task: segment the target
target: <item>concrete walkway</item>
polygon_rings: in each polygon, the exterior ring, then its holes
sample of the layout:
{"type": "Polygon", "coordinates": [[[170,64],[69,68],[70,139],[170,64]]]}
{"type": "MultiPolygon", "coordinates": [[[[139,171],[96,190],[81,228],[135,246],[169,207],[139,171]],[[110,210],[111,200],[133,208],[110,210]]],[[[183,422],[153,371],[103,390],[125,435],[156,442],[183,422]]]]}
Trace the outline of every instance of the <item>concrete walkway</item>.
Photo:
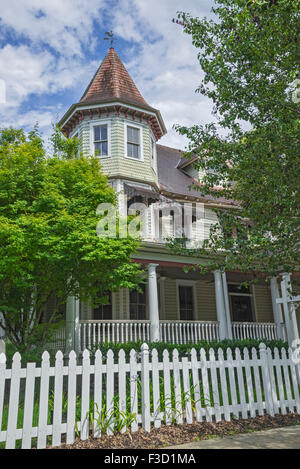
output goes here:
{"type": "Polygon", "coordinates": [[[238,434],[221,438],[217,438],[192,442],[170,447],[167,449],[238,449],[300,449],[300,425],[296,426],[285,427],[242,434],[238,434]]]}

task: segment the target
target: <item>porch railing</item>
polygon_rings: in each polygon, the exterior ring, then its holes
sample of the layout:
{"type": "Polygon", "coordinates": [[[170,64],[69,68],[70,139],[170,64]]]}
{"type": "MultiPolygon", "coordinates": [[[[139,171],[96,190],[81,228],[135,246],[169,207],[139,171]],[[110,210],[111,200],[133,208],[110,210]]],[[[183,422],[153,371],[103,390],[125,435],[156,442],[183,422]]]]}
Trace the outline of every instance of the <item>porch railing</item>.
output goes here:
{"type": "MultiPolygon", "coordinates": [[[[98,343],[107,342],[121,343],[135,341],[139,340],[144,341],[150,341],[150,321],[114,320],[80,320],[79,343],[82,350],[89,349],[98,343]]],[[[189,342],[197,342],[201,340],[218,340],[219,336],[219,328],[217,322],[192,321],[167,321],[161,320],[160,325],[161,341],[177,344],[183,344],[189,342]]]]}
{"type": "MultiPolygon", "coordinates": [[[[98,343],[109,342],[117,343],[134,342],[138,340],[145,341],[150,341],[150,321],[116,320],[80,320],[79,327],[79,347],[81,351],[86,348],[90,349],[98,343]]],[[[167,342],[175,344],[182,344],[191,342],[195,343],[201,340],[219,340],[219,327],[218,322],[210,321],[184,321],[160,320],[160,334],[162,342],[167,342]]],[[[265,339],[269,340],[278,339],[278,333],[276,324],[272,323],[262,323],[232,322],[232,331],[233,339],[265,339]]],[[[49,350],[64,350],[65,346],[65,330],[64,328],[56,332],[56,336],[52,343],[46,348],[49,350]]],[[[281,336],[286,340],[285,326],[282,324],[281,336]]]]}
{"type": "MultiPolygon", "coordinates": [[[[274,340],[278,339],[277,325],[274,323],[267,323],[245,322],[232,322],[232,329],[233,339],[243,340],[244,339],[261,339],[274,340]]],[[[282,324],[282,333],[284,338],[286,337],[284,324],[282,324]]]]}
{"type": "Polygon", "coordinates": [[[201,340],[206,340],[210,341],[219,339],[219,327],[218,322],[198,321],[166,321],[162,320],[160,323],[160,334],[162,342],[169,342],[175,344],[183,344],[189,342],[193,342],[195,343],[201,340]]]}

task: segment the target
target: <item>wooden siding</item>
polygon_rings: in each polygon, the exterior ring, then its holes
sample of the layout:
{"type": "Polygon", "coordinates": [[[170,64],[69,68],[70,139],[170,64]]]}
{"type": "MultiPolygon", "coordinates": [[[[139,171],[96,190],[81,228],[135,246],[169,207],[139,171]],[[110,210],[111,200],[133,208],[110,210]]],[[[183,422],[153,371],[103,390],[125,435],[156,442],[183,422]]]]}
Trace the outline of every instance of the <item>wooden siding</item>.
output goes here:
{"type": "Polygon", "coordinates": [[[257,285],[253,285],[254,294],[254,298],[256,313],[256,322],[274,322],[274,319],[272,307],[271,292],[269,286],[257,285]]]}

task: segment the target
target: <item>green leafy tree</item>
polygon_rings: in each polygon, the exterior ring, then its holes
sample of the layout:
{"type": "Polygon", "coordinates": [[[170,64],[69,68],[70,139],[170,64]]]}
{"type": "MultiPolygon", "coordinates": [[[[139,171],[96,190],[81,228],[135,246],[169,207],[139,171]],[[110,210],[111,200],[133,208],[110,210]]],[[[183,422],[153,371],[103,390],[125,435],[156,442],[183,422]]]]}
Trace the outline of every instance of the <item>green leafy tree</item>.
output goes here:
{"type": "Polygon", "coordinates": [[[56,130],[53,137],[56,143],[54,155],[47,155],[43,142],[36,128],[27,135],[22,131],[11,128],[0,130],[0,308],[3,318],[0,325],[4,328],[7,338],[22,351],[28,351],[34,343],[36,347],[48,341],[58,319],[60,306],[65,303],[68,296],[73,295],[84,300],[99,296],[99,287],[103,298],[106,292],[123,287],[134,288],[141,280],[140,266],[130,261],[131,255],[138,249],[139,241],[131,238],[102,238],[96,235],[96,226],[100,217],[96,213],[97,206],[103,202],[116,204],[116,195],[113,189],[108,185],[106,176],[102,173],[98,158],[77,156],[79,141],[72,139],[63,139],[56,130]],[[56,306],[47,322],[43,321],[47,301],[53,294],[57,297],[56,306]]]}
{"type": "Polygon", "coordinates": [[[197,91],[211,99],[214,106],[215,123],[190,127],[177,126],[177,130],[189,139],[187,158],[198,155],[198,161],[193,165],[206,174],[195,187],[203,194],[236,202],[232,209],[217,211],[220,223],[211,230],[210,237],[194,255],[214,254],[200,270],[206,271],[218,268],[229,270],[256,271],[272,276],[281,271],[294,272],[300,268],[299,246],[300,207],[299,184],[300,179],[299,142],[299,30],[300,0],[215,0],[214,19],[196,18],[184,12],[179,12],[177,22],[182,24],[185,33],[191,35],[193,45],[197,48],[199,62],[204,73],[204,77],[197,91]]]}

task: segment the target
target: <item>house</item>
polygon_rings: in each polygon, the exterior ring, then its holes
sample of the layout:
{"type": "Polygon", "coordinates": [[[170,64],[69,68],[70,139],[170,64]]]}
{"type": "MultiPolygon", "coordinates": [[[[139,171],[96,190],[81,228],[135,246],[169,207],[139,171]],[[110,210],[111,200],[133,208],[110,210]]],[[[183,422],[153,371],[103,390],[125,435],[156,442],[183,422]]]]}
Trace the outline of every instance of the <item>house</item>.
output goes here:
{"type": "Polygon", "coordinates": [[[287,275],[280,279],[272,279],[270,286],[263,280],[248,287],[239,288],[240,282],[252,279],[253,273],[225,272],[216,271],[211,274],[201,275],[196,271],[185,272],[183,267],[205,262],[205,259],[175,254],[168,250],[166,237],[178,236],[176,220],[182,221],[180,236],[196,241],[198,236],[208,236],[210,226],[217,221],[213,207],[233,208],[234,203],[225,199],[201,198],[198,191],[189,188],[200,176],[190,160],[183,158],[181,151],[157,143],[166,131],[161,113],[146,102],[132,80],[114,48],[111,47],[78,103],[72,105],[59,122],[65,135],[80,137],[82,144],[82,153],[99,156],[103,170],[118,194],[118,206],[120,213],[125,214],[132,204],[143,204],[143,241],[135,261],[148,266],[148,283],[143,288],[143,292],[123,290],[109,295],[109,304],[95,307],[70,297],[67,303],[67,348],[83,348],[103,340],[123,342],[137,339],[170,341],[175,343],[205,339],[243,338],[290,339],[298,336],[295,308],[287,313],[275,300],[280,297],[280,288],[288,285],[289,279],[287,275]]]}

